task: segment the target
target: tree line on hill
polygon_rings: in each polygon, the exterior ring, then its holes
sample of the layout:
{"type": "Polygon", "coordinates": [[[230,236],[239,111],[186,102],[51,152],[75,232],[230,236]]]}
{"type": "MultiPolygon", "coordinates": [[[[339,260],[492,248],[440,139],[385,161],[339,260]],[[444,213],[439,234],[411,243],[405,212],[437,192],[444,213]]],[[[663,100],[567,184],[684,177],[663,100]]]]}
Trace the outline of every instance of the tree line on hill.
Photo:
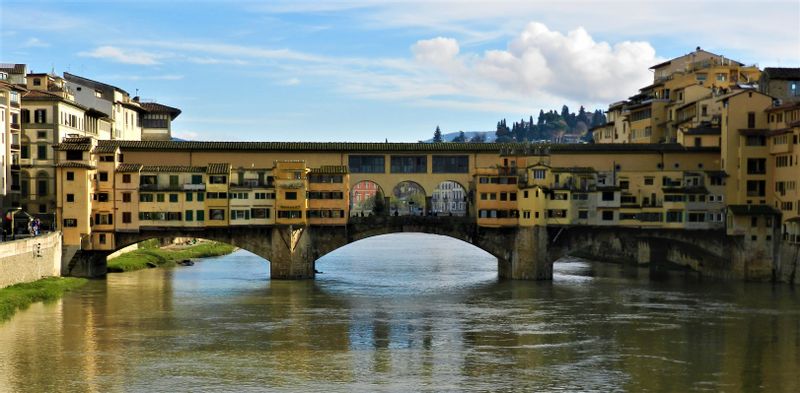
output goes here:
{"type": "MultiPolygon", "coordinates": [[[[592,138],[589,129],[606,123],[607,119],[603,111],[599,109],[588,113],[582,105],[578,112],[570,112],[568,106],[564,104],[560,113],[554,110],[545,112],[541,109],[535,123],[532,114],[527,120],[523,118],[518,122],[512,122],[511,128],[507,124],[506,118],[498,121],[495,133],[496,137],[495,141],[500,143],[509,142],[563,141],[565,136],[570,136],[581,141],[591,142],[592,138]]],[[[478,134],[468,139],[462,130],[451,142],[457,142],[484,143],[486,138],[483,134],[478,134]]],[[[444,142],[443,135],[438,125],[434,133],[433,142],[444,142]]]]}

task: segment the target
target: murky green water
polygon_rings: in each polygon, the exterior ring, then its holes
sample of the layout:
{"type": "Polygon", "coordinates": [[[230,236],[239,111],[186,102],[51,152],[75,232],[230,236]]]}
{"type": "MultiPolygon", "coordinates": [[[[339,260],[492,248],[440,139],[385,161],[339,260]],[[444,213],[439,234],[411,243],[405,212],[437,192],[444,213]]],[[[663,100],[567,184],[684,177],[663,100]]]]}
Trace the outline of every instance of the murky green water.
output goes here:
{"type": "Polygon", "coordinates": [[[267,263],[246,251],[201,262],[192,267],[111,275],[52,305],[35,305],[0,326],[0,392],[69,392],[430,391],[729,391],[800,392],[800,295],[785,286],[704,282],[677,274],[664,281],[650,281],[647,270],[578,261],[558,262],[553,282],[498,282],[494,257],[458,241],[438,236],[402,234],[363,240],[323,258],[316,267],[324,272],[315,282],[269,281],[267,263]]]}

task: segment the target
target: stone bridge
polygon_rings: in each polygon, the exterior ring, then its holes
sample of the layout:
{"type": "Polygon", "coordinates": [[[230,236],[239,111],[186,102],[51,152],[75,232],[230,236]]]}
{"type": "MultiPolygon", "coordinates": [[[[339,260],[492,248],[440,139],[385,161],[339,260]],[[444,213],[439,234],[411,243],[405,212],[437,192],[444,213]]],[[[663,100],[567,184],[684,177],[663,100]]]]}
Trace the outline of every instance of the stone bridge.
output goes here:
{"type": "MultiPolygon", "coordinates": [[[[697,231],[608,227],[565,226],[561,227],[509,227],[493,228],[479,227],[472,217],[375,216],[350,218],[347,226],[246,226],[193,230],[185,228],[145,227],[139,232],[116,232],[117,247],[120,248],[152,238],[196,237],[227,243],[249,251],[269,261],[272,279],[309,279],[315,276],[315,261],[326,254],[346,245],[368,237],[391,233],[414,232],[448,236],[473,245],[495,256],[498,261],[498,274],[502,279],[545,280],[552,278],[552,263],[563,256],[574,255],[600,260],[651,266],[655,269],[683,267],[708,276],[762,279],[772,274],[770,263],[748,255],[739,239],[727,236],[723,231],[697,231]]],[[[95,251],[79,251],[73,254],[65,252],[64,275],[98,277],[106,274],[106,258],[109,252],[95,251]]]]}

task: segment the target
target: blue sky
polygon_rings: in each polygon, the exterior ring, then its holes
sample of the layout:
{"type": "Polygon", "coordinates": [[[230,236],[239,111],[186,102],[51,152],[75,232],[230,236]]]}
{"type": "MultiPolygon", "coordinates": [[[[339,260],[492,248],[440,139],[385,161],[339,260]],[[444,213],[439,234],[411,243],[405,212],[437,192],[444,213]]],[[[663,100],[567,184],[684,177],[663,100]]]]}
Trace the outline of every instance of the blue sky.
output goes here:
{"type": "Polygon", "coordinates": [[[751,65],[800,67],[800,1],[786,1],[491,1],[313,1],[70,1],[4,0],[0,5],[0,63],[26,63],[36,72],[69,72],[118,86],[141,97],[181,108],[183,113],[174,124],[174,135],[194,140],[413,141],[430,138],[437,124],[446,132],[493,129],[497,120],[508,117],[509,121],[561,106],[599,108],[633,94],[653,76],[646,68],[660,61],[692,51],[697,46],[751,65]]]}

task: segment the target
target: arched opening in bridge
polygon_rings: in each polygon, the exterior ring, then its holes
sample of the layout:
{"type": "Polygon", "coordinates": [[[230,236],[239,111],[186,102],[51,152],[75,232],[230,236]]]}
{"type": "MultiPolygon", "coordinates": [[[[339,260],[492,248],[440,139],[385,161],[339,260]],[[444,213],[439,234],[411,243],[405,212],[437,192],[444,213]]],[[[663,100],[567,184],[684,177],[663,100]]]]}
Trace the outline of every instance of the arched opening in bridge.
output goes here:
{"type": "Polygon", "coordinates": [[[415,215],[413,216],[425,215],[428,211],[426,193],[423,187],[417,183],[412,181],[405,181],[398,183],[394,188],[390,200],[390,214],[400,216],[415,215]]]}
{"type": "Polygon", "coordinates": [[[496,284],[498,276],[497,259],[487,252],[469,243],[446,236],[414,232],[377,235],[354,242],[325,255],[316,261],[316,269],[322,273],[316,275],[316,283],[333,292],[362,293],[371,295],[416,294],[458,291],[479,286],[496,284]]]}
{"type": "Polygon", "coordinates": [[[350,202],[350,214],[353,216],[359,216],[380,215],[384,213],[386,208],[384,193],[380,186],[376,183],[368,180],[357,182],[351,189],[350,202]]]}
{"type": "Polygon", "coordinates": [[[435,215],[440,215],[463,216],[467,215],[467,193],[464,187],[456,181],[445,181],[438,184],[432,193],[431,198],[431,212],[435,215]]]}
{"type": "Polygon", "coordinates": [[[117,273],[155,267],[170,267],[178,265],[191,266],[196,262],[201,262],[206,258],[222,257],[231,255],[230,261],[252,260],[257,261],[262,265],[257,269],[262,272],[264,278],[269,278],[269,261],[251,251],[239,248],[225,242],[207,239],[191,237],[172,237],[160,238],[154,237],[121,247],[106,257],[107,270],[112,273],[117,273]]]}

